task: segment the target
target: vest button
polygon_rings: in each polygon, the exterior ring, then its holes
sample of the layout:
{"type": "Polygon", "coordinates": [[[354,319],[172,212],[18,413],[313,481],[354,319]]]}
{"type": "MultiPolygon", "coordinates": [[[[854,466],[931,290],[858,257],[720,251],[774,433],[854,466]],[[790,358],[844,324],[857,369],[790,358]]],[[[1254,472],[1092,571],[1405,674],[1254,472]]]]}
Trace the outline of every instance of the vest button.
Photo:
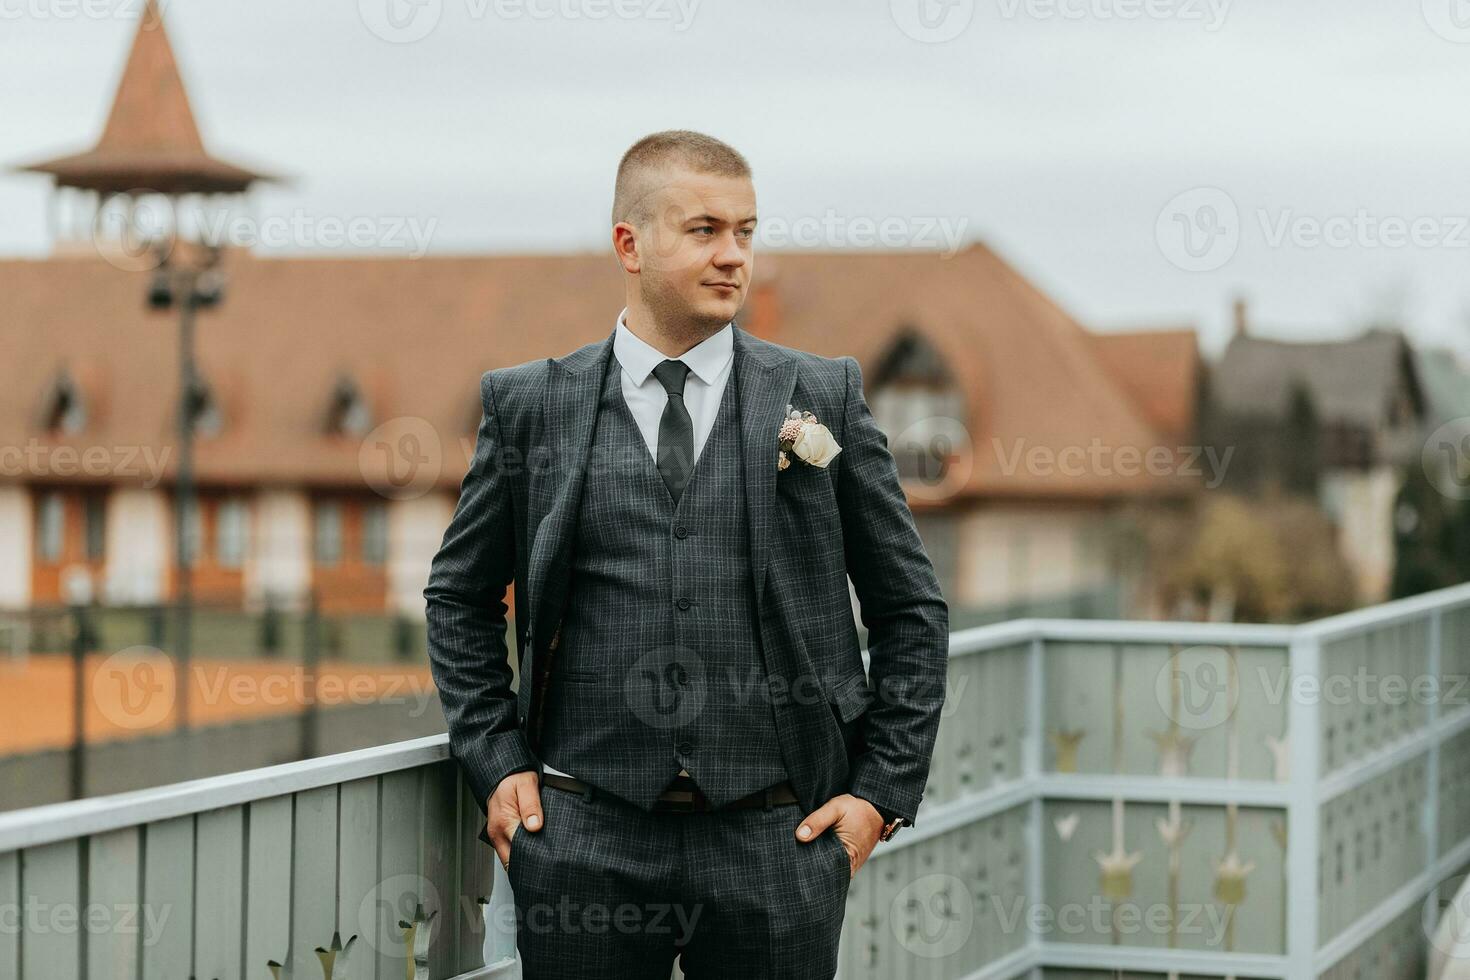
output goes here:
{"type": "Polygon", "coordinates": [[[688,533],[687,528],[682,524],[680,525],[676,525],[674,529],[674,533],[676,537],[682,539],[686,537],[688,533]]]}
{"type": "Polygon", "coordinates": [[[677,752],[682,755],[688,755],[692,753],[693,746],[691,742],[686,740],[678,743],[676,747],[677,752]]]}
{"type": "Polygon", "coordinates": [[[691,600],[686,596],[682,596],[678,598],[677,603],[676,603],[679,609],[686,610],[691,606],[691,600]]]}

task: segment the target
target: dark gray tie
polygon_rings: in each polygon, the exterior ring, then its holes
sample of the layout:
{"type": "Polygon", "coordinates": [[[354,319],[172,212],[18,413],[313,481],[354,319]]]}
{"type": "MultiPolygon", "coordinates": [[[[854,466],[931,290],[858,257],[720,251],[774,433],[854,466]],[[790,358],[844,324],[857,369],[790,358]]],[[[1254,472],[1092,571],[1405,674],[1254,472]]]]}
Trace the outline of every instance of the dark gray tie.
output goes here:
{"type": "Polygon", "coordinates": [[[656,455],[657,467],[677,505],[693,467],[693,426],[683,398],[689,366],[680,360],[666,359],[652,370],[669,396],[660,420],[656,455]]]}

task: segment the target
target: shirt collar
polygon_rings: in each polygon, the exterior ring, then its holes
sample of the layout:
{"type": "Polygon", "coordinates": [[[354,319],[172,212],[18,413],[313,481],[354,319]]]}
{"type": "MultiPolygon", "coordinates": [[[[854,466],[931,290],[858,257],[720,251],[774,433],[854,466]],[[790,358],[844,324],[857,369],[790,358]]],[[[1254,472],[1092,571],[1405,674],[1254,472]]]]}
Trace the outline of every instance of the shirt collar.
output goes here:
{"type": "MultiPolygon", "coordinates": [[[[614,341],[614,353],[623,369],[627,371],[637,386],[642,386],[657,365],[669,358],[628,329],[625,322],[626,308],[619,314],[614,341]]],[[[733,355],[733,325],[728,323],[724,327],[689,350],[679,357],[705,384],[712,385],[733,355]]]]}

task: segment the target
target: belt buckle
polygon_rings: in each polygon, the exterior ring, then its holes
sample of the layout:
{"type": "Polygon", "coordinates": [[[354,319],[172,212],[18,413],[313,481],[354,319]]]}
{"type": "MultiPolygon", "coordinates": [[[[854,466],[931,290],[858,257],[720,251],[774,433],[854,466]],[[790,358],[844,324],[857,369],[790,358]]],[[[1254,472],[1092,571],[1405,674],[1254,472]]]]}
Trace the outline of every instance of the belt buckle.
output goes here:
{"type": "Polygon", "coordinates": [[[696,784],[690,784],[688,800],[680,800],[678,805],[682,807],[682,812],[693,813],[704,813],[712,811],[714,808],[709,799],[696,784]]]}

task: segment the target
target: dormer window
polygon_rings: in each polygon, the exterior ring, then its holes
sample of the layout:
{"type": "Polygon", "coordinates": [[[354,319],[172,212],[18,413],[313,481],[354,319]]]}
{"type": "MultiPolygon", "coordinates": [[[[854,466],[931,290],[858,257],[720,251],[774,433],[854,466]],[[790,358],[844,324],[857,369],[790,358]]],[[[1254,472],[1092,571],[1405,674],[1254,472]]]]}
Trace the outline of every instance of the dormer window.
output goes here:
{"type": "Polygon", "coordinates": [[[953,453],[960,449],[952,443],[957,424],[963,420],[963,399],[939,352],[917,331],[907,329],[902,331],[872,374],[870,402],[875,419],[888,438],[890,450],[895,458],[901,478],[936,484],[943,481],[953,453]]]}
{"type": "Polygon", "coordinates": [[[362,437],[372,428],[372,413],[359,387],[353,379],[344,375],[338,379],[331,395],[326,428],[329,434],[362,437]]]}
{"type": "Polygon", "coordinates": [[[195,378],[190,404],[194,432],[202,436],[210,437],[218,435],[223,426],[223,417],[213,387],[202,378],[195,378]]]}
{"type": "Polygon", "coordinates": [[[62,368],[46,393],[42,413],[42,426],[46,432],[59,435],[75,435],[85,428],[87,417],[86,404],[80,389],[67,370],[62,368]]]}

